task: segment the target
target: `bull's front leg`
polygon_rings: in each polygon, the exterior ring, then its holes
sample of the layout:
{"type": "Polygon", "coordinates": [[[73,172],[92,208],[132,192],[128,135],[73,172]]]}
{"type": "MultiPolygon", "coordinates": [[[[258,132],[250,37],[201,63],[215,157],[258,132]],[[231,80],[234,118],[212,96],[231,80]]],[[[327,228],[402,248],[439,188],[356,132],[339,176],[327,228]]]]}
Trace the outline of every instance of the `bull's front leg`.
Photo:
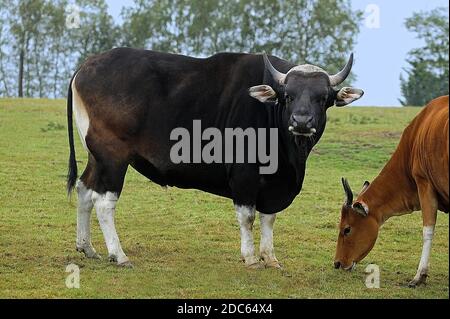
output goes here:
{"type": "Polygon", "coordinates": [[[260,223],[261,233],[260,250],[260,254],[265,266],[265,267],[274,268],[280,269],[281,267],[276,257],[274,252],[273,241],[273,226],[276,218],[276,214],[264,214],[260,213],[260,223]]]}
{"type": "Polygon", "coordinates": [[[247,206],[235,205],[237,219],[239,223],[240,228],[241,242],[241,255],[242,259],[247,267],[254,269],[259,268],[263,268],[259,258],[255,256],[255,252],[253,236],[252,231],[255,218],[255,206],[247,206]]]}

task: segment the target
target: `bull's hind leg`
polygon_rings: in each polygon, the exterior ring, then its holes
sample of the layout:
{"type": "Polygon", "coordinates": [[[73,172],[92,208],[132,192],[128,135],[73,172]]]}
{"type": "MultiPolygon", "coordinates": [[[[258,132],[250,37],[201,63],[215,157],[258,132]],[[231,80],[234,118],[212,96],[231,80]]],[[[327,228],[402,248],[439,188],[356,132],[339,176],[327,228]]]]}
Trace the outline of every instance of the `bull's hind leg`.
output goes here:
{"type": "Polygon", "coordinates": [[[102,152],[97,152],[95,157],[92,155],[89,156],[89,169],[86,170],[81,179],[84,184],[89,191],[92,204],[95,208],[98,220],[104,237],[108,252],[108,257],[110,261],[115,262],[120,266],[124,266],[128,267],[132,266],[128,258],[125,254],[121,246],[119,238],[116,231],[114,218],[116,205],[122,189],[127,168],[127,164],[119,161],[112,156],[107,156],[105,150],[102,152]]]}
{"type": "Polygon", "coordinates": [[[132,265],[122,249],[119,238],[116,231],[114,218],[116,205],[119,197],[119,193],[107,191],[103,194],[95,192],[93,194],[93,199],[101,229],[103,233],[108,251],[108,259],[112,262],[116,262],[120,266],[131,267],[132,265]]]}
{"type": "Polygon", "coordinates": [[[91,258],[101,258],[96,252],[91,242],[90,221],[91,213],[93,208],[92,195],[92,190],[89,190],[81,180],[79,180],[76,187],[78,195],[77,223],[77,234],[76,247],[77,251],[84,253],[86,257],[91,258]]]}
{"type": "Polygon", "coordinates": [[[108,259],[112,262],[116,262],[118,266],[132,267],[132,265],[122,249],[118,235],[115,226],[115,217],[116,205],[120,195],[123,185],[126,170],[127,166],[107,167],[106,165],[102,165],[102,171],[98,183],[99,181],[98,191],[94,191],[92,197],[98,220],[104,237],[108,252],[108,259]]]}

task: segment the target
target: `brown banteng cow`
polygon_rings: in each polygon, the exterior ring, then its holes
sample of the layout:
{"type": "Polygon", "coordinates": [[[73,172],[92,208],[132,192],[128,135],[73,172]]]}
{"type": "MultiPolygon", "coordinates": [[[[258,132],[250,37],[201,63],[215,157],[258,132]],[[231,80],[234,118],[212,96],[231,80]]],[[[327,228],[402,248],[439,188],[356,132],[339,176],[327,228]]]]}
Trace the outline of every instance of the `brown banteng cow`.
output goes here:
{"type": "Polygon", "coordinates": [[[372,183],[365,182],[362,190],[354,203],[351,189],[346,179],[342,180],[347,199],[342,208],[340,226],[335,259],[335,267],[350,270],[369,253],[376,241],[380,226],[390,217],[406,214],[421,209],[423,220],[423,250],[416,276],[409,284],[412,287],[425,283],[428,271],[428,263],[438,210],[449,213],[449,100],[448,95],[431,101],[415,118],[404,131],[400,143],[391,158],[380,173],[372,183]]]}

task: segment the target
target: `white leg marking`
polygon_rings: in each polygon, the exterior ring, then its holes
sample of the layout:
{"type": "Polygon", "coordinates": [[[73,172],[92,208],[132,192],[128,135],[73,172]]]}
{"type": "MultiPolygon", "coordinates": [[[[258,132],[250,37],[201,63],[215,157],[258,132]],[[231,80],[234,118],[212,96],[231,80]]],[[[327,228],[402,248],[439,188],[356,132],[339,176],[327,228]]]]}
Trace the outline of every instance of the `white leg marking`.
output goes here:
{"type": "Polygon", "coordinates": [[[83,252],[89,258],[99,258],[99,256],[96,252],[92,245],[91,241],[90,226],[90,219],[93,206],[92,197],[92,190],[87,189],[81,180],[78,180],[77,185],[78,200],[77,219],[77,237],[76,246],[78,251],[83,252]]]}
{"type": "Polygon", "coordinates": [[[269,267],[280,268],[278,261],[275,256],[274,252],[273,243],[273,226],[276,218],[276,214],[262,214],[261,212],[260,217],[261,236],[260,249],[260,254],[266,266],[269,267]]]}
{"type": "Polygon", "coordinates": [[[255,255],[254,242],[253,240],[252,229],[255,218],[255,207],[244,206],[240,206],[236,205],[235,207],[236,211],[236,215],[240,226],[241,244],[241,255],[247,266],[251,266],[259,263],[259,259],[255,255]]]}
{"type": "Polygon", "coordinates": [[[413,280],[416,284],[421,282],[425,280],[428,273],[428,267],[429,259],[431,251],[432,240],[434,235],[434,226],[423,226],[423,246],[422,253],[418,269],[416,275],[413,280]]]}
{"type": "Polygon", "coordinates": [[[104,237],[108,251],[110,261],[116,261],[120,265],[131,265],[128,258],[123,251],[115,228],[114,216],[115,214],[115,209],[118,198],[117,193],[107,192],[104,194],[99,194],[94,191],[92,196],[97,215],[104,237]]]}
{"type": "Polygon", "coordinates": [[[86,143],[86,136],[90,125],[89,121],[89,117],[87,113],[86,108],[80,96],[79,95],[75,83],[76,77],[75,75],[72,85],[73,113],[74,111],[76,125],[78,130],[79,135],[84,148],[88,151],[86,143]]]}

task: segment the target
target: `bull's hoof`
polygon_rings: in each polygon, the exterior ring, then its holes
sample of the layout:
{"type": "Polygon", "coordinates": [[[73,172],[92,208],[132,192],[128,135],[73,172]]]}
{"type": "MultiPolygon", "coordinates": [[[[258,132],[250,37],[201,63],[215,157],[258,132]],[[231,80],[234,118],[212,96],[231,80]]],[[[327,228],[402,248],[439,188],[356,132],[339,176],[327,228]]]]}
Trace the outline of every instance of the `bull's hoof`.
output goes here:
{"type": "Polygon", "coordinates": [[[118,259],[116,255],[112,254],[111,253],[108,257],[109,262],[114,263],[119,267],[128,268],[133,268],[133,265],[125,255],[123,258],[118,259]]]}
{"type": "Polygon", "coordinates": [[[252,270],[260,269],[264,269],[265,268],[263,263],[259,261],[251,264],[246,264],[246,268],[252,270]]]}
{"type": "Polygon", "coordinates": [[[101,256],[96,252],[94,248],[90,246],[86,247],[78,247],[77,245],[76,249],[77,251],[82,253],[84,254],[86,258],[95,259],[101,259],[101,256]]]}
{"type": "Polygon", "coordinates": [[[264,264],[265,268],[269,268],[280,269],[280,270],[282,269],[282,265],[277,261],[279,260],[271,260],[269,261],[264,261],[264,264]]]}
{"type": "Polygon", "coordinates": [[[264,267],[264,266],[260,259],[255,256],[250,257],[245,258],[241,259],[243,260],[247,269],[263,269],[264,267]]]}
{"type": "Polygon", "coordinates": [[[116,264],[120,267],[126,268],[130,268],[130,269],[134,268],[133,264],[129,261],[126,261],[124,262],[116,264]]]}
{"type": "Polygon", "coordinates": [[[426,285],[426,278],[429,276],[426,274],[421,274],[419,278],[415,278],[411,281],[408,283],[408,287],[411,288],[415,288],[421,285],[426,285]]]}

